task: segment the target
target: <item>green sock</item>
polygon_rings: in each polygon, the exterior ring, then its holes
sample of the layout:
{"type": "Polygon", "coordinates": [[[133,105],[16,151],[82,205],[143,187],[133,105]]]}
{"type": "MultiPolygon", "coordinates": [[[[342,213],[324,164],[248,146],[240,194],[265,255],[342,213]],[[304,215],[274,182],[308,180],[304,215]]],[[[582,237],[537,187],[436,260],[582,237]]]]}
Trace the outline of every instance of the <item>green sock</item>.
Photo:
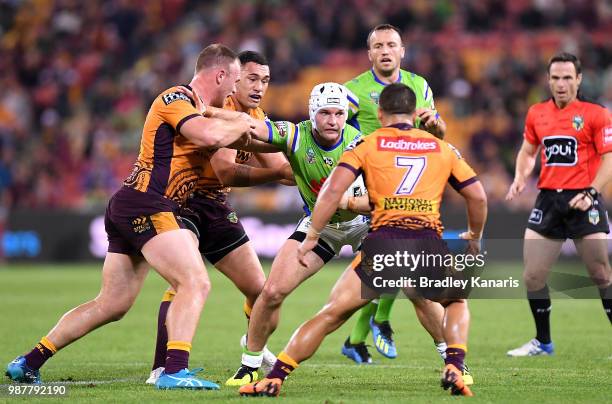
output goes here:
{"type": "Polygon", "coordinates": [[[376,313],[377,305],[376,303],[370,302],[360,310],[357,320],[354,326],[350,336],[350,344],[357,344],[361,343],[365,341],[370,331],[369,321],[372,316],[376,313]]]}
{"type": "Polygon", "coordinates": [[[380,324],[385,321],[389,321],[392,307],[394,303],[395,299],[394,297],[380,297],[378,307],[374,318],[375,322],[380,324]]]}

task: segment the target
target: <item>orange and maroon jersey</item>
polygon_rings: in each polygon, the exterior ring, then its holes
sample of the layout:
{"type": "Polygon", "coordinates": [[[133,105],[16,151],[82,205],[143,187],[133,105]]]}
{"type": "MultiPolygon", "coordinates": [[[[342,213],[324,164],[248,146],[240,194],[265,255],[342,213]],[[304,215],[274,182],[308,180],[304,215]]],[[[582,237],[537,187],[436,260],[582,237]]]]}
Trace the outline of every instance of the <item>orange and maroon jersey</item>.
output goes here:
{"type": "Polygon", "coordinates": [[[382,226],[398,227],[416,230],[423,229],[432,229],[441,234],[443,229],[440,219],[440,204],[447,181],[458,190],[476,181],[476,174],[454,147],[428,133],[405,124],[400,124],[378,129],[362,140],[352,149],[345,152],[337,165],[348,168],[356,174],[363,173],[371,205],[373,206],[371,227],[374,230],[382,226]]]}
{"type": "Polygon", "coordinates": [[[180,129],[185,122],[200,115],[189,97],[177,91],[177,87],[173,87],[164,91],[154,100],[147,114],[142,134],[139,155],[131,174],[124,182],[125,185],[139,191],[164,196],[175,201],[180,204],[184,202],[187,196],[195,187],[198,180],[202,173],[202,169],[210,154],[180,134],[180,129]]]}
{"type": "Polygon", "coordinates": [[[612,123],[609,112],[606,108],[596,104],[577,99],[560,110],[551,98],[550,100],[533,105],[528,112],[525,125],[524,137],[527,142],[537,146],[541,146],[541,170],[538,185],[540,189],[580,189],[589,187],[594,179],[599,167],[602,153],[612,152],[612,123]]]}
{"type": "MultiPolygon", "coordinates": [[[[214,194],[221,192],[225,193],[229,192],[229,188],[223,186],[217,177],[210,163],[210,160],[207,160],[203,170],[203,173],[197,185],[197,190],[206,192],[209,191],[214,194]]],[[[239,164],[245,164],[251,157],[253,153],[240,150],[238,149],[235,162],[239,164]]],[[[260,107],[253,109],[249,109],[248,114],[252,117],[256,119],[262,120],[266,119],[266,115],[260,107]]],[[[237,109],[233,99],[229,95],[225,101],[223,108],[229,110],[236,111],[237,109]]]]}

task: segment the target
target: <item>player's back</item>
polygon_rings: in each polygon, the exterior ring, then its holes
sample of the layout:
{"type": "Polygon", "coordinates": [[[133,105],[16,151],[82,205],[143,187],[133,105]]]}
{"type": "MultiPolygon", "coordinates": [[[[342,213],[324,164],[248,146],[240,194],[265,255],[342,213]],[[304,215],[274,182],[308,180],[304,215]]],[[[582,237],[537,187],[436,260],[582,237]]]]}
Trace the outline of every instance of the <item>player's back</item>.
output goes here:
{"type": "Polygon", "coordinates": [[[346,153],[341,162],[363,172],[371,203],[374,207],[372,215],[372,230],[384,226],[388,226],[412,229],[431,229],[441,233],[442,229],[439,211],[443,193],[447,182],[459,188],[475,181],[475,173],[461,157],[457,150],[446,142],[435,137],[429,133],[404,124],[377,129],[354,149],[346,153]]]}
{"type": "Polygon", "coordinates": [[[200,115],[191,99],[184,94],[177,91],[178,87],[171,87],[160,94],[153,102],[147,114],[143,129],[138,159],[130,176],[124,181],[125,185],[139,191],[166,197],[182,204],[194,186],[202,172],[202,167],[209,154],[206,150],[196,145],[188,139],[180,134],[180,129],[185,122],[200,115]]]}

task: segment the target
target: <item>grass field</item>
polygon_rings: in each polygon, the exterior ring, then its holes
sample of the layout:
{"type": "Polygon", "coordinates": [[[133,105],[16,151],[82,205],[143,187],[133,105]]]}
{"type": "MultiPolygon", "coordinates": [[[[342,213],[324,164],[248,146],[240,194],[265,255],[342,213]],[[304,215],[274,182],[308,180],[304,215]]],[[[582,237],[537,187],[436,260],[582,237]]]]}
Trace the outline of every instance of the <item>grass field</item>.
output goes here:
{"type": "MultiPolygon", "coordinates": [[[[612,398],[612,334],[599,300],[555,300],[551,323],[557,356],[530,358],[507,358],[505,352],[532,337],[534,332],[527,303],[523,300],[476,300],[469,302],[472,314],[468,361],[475,377],[474,402],[586,402],[609,402],[612,398]]],[[[69,401],[129,402],[210,400],[220,402],[249,399],[238,397],[236,389],[223,386],[220,391],[158,391],[143,382],[149,374],[154,342],[157,307],[165,285],[158,275],[151,273],[134,307],[122,321],[104,327],[62,351],[43,368],[42,377],[45,382],[68,381],[69,401]]],[[[357,367],[339,353],[341,344],[349,333],[352,321],[328,338],[314,357],[299,368],[284,386],[281,397],[292,402],[344,403],[363,402],[438,402],[461,399],[449,396],[439,388],[439,374],[442,364],[430,339],[419,325],[408,301],[402,300],[396,303],[392,319],[400,357],[389,361],[372,350],[376,365],[357,367]]],[[[92,297],[99,291],[100,265],[50,266],[11,266],[0,269],[0,362],[2,366],[31,347],[52,327],[63,312],[92,297]]],[[[211,270],[213,288],[202,317],[191,357],[191,367],[205,366],[206,377],[221,384],[236,370],[240,360],[239,340],[245,329],[241,296],[223,276],[211,270]]],[[[274,352],[280,351],[295,328],[323,305],[343,266],[336,264],[327,267],[297,290],[285,303],[279,328],[268,344],[274,352]]],[[[7,400],[7,383],[0,386],[0,401],[7,400]]]]}

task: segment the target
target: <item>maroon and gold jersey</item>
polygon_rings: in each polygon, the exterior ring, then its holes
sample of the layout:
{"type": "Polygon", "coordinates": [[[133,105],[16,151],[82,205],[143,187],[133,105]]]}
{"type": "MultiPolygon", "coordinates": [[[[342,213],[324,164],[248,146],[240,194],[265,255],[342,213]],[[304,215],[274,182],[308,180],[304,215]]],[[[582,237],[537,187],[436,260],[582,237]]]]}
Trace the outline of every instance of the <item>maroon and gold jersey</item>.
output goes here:
{"type": "Polygon", "coordinates": [[[125,185],[141,192],[150,193],[163,196],[182,204],[195,187],[202,173],[202,168],[208,159],[209,153],[204,149],[194,144],[180,133],[180,129],[185,122],[200,115],[189,97],[177,91],[177,87],[173,87],[164,91],[154,100],[147,114],[142,134],[139,155],[131,174],[124,182],[125,185]]]}
{"type": "MultiPolygon", "coordinates": [[[[210,194],[211,197],[220,192],[225,193],[229,192],[229,187],[224,187],[217,177],[209,160],[207,160],[204,166],[203,173],[197,185],[197,190],[202,191],[206,194],[210,194]]],[[[238,149],[235,162],[239,164],[244,164],[252,157],[253,153],[240,150],[238,149]]],[[[252,117],[256,119],[262,120],[266,119],[266,115],[260,107],[253,109],[249,109],[247,113],[252,117]]],[[[228,110],[235,111],[237,110],[234,100],[230,97],[227,97],[223,108],[228,110]]]]}
{"type": "Polygon", "coordinates": [[[356,174],[363,173],[371,205],[373,206],[371,226],[372,230],[385,226],[404,228],[413,230],[430,229],[441,234],[443,229],[440,219],[440,205],[446,184],[449,183],[458,190],[476,181],[476,174],[454,147],[426,132],[404,124],[400,124],[378,129],[362,140],[351,150],[345,151],[338,165],[348,168],[356,174]]]}
{"type": "Polygon", "coordinates": [[[594,179],[599,167],[602,153],[612,152],[612,123],[609,112],[606,108],[593,103],[577,100],[572,102],[562,109],[558,108],[552,99],[533,105],[528,112],[525,125],[524,137],[527,142],[537,146],[541,146],[541,169],[538,187],[542,189],[580,189],[589,187],[594,179]]]}

